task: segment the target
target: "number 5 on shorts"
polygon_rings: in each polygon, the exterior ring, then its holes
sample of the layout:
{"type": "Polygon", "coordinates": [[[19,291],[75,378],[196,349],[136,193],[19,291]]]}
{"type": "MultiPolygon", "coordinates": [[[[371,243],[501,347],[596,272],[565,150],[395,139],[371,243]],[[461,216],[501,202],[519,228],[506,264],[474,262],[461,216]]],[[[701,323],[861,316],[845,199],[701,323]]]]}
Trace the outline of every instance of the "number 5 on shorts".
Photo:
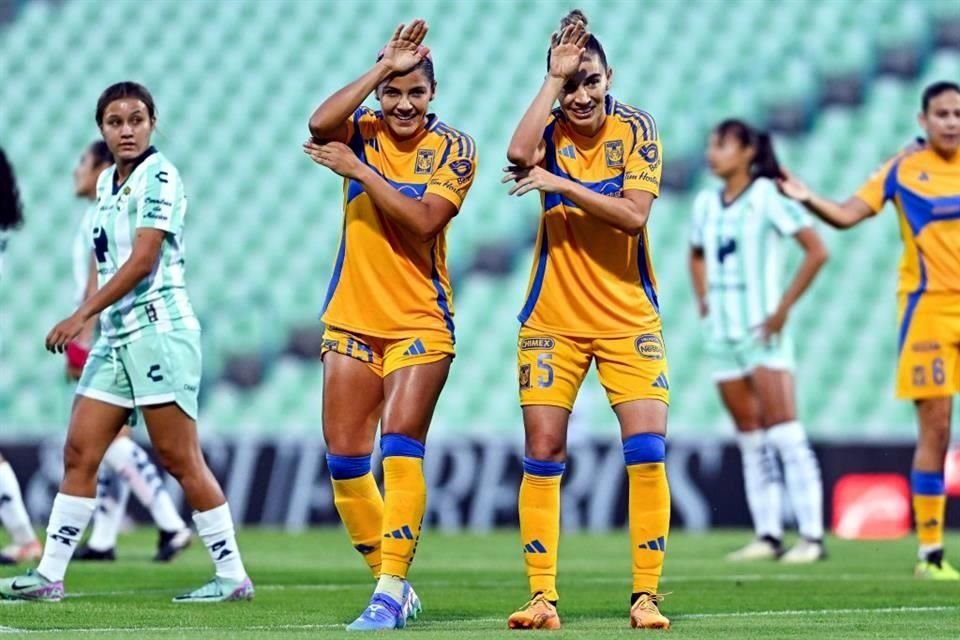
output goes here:
{"type": "Polygon", "coordinates": [[[537,362],[537,367],[540,373],[537,378],[537,383],[540,388],[548,388],[554,383],[554,370],[550,362],[552,359],[553,353],[542,353],[538,355],[537,362]]]}

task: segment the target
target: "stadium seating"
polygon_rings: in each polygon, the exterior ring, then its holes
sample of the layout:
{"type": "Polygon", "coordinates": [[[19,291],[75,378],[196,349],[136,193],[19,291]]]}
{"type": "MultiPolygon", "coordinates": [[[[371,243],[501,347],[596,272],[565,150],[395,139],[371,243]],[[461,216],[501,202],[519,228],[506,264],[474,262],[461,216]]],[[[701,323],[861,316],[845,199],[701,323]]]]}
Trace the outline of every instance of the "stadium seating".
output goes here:
{"type": "MultiPolygon", "coordinates": [[[[152,88],[160,110],[156,143],[181,168],[190,198],[188,269],[192,297],[204,323],[207,379],[202,415],[211,430],[223,433],[267,433],[319,429],[320,365],[280,356],[292,328],[315,323],[340,231],[340,183],[301,154],[308,115],[320,98],[364,70],[395,23],[416,15],[428,18],[439,83],[435,108],[448,123],[471,133],[479,144],[481,170],[466,205],[449,232],[450,260],[457,287],[458,358],[436,416],[438,433],[517,434],[514,316],[524,295],[538,208],[535,197],[509,201],[497,179],[511,130],[544,73],[545,40],[558,21],[558,5],[550,2],[359,2],[162,0],[105,4],[70,0],[62,3],[29,2],[15,21],[0,30],[0,58],[31,61],[4,75],[0,138],[20,177],[29,223],[11,242],[5,281],[0,287],[0,423],[27,434],[61,429],[68,394],[47,392],[61,376],[61,361],[42,352],[43,332],[71,309],[69,241],[83,204],[72,199],[69,172],[83,146],[97,136],[92,110],[99,92],[112,81],[134,78],[152,88]],[[226,358],[236,353],[263,354],[267,378],[253,391],[216,381],[226,358]],[[513,246],[505,276],[470,268],[484,249],[513,246]],[[121,34],[108,41],[95,33],[121,34]]],[[[960,78],[960,54],[927,51],[936,21],[960,14],[957,3],[892,0],[819,3],[814,10],[799,2],[647,0],[644,4],[591,1],[577,2],[585,10],[615,69],[614,94],[655,114],[669,159],[698,156],[711,123],[733,113],[761,123],[770,108],[787,101],[806,105],[815,116],[810,132],[779,144],[788,166],[829,194],[846,195],[881,159],[911,139],[920,88],[931,78],[960,78]],[[838,72],[861,75],[868,84],[863,106],[819,110],[822,78],[838,72]],[[882,48],[906,43],[925,55],[923,76],[906,80],[874,75],[882,48]]],[[[792,320],[800,345],[800,396],[804,416],[819,437],[900,434],[911,422],[909,406],[891,400],[894,323],[893,278],[899,241],[889,212],[850,235],[826,233],[834,259],[792,320]]],[[[673,430],[678,437],[726,434],[726,421],[709,385],[686,273],[686,239],[692,193],[669,192],[657,203],[651,229],[672,368],[673,430]]],[[[614,422],[600,387],[590,379],[577,406],[574,431],[607,432],[614,422]]]]}

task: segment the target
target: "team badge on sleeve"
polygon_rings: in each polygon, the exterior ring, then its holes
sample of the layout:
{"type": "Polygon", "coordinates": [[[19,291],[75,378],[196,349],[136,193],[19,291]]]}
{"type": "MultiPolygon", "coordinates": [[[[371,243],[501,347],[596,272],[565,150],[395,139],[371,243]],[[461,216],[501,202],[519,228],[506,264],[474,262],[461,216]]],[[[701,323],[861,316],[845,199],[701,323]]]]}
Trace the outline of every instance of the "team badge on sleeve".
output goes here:
{"type": "Polygon", "coordinates": [[[473,163],[467,159],[459,159],[450,163],[449,167],[453,173],[457,176],[458,182],[461,184],[471,178],[474,170],[473,163]]]}

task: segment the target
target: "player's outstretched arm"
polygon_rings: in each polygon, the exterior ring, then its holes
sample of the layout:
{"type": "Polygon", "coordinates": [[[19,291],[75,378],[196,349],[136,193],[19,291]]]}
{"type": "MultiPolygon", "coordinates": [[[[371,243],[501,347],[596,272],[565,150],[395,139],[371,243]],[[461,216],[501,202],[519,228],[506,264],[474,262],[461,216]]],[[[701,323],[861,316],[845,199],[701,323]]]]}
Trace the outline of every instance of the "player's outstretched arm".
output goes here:
{"type": "Polygon", "coordinates": [[[874,212],[867,203],[856,197],[851,197],[841,204],[821,196],[813,191],[805,184],[784,170],[785,177],[777,180],[778,187],[783,194],[801,204],[809,211],[831,226],[838,229],[847,229],[870,217],[874,212]]]}
{"type": "Polygon", "coordinates": [[[577,73],[589,36],[581,22],[566,27],[553,38],[549,71],[539,91],[525,113],[512,136],[507,153],[508,161],[513,165],[526,168],[534,166],[542,160],[544,153],[543,135],[544,125],[550,115],[553,106],[560,96],[565,83],[577,73]]]}
{"type": "Polygon", "coordinates": [[[333,94],[316,108],[309,121],[309,129],[312,136],[320,142],[347,142],[348,128],[346,122],[373,91],[393,74],[403,73],[413,68],[429,54],[429,49],[421,45],[428,29],[424,20],[418,19],[408,25],[400,24],[384,49],[382,55],[370,69],[358,78],[333,94]]]}

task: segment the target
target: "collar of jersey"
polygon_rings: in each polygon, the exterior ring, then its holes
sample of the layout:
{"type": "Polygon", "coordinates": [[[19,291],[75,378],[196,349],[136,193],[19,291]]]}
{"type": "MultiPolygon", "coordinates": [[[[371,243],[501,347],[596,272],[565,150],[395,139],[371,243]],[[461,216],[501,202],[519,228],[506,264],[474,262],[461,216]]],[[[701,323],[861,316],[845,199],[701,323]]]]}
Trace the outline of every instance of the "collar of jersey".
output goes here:
{"type": "Polygon", "coordinates": [[[157,152],[157,149],[152,145],[134,160],[132,169],[123,183],[117,184],[116,181],[116,168],[114,165],[114,172],[112,176],[112,194],[115,195],[119,192],[120,188],[126,183],[140,164],[150,156],[157,152]]]}

